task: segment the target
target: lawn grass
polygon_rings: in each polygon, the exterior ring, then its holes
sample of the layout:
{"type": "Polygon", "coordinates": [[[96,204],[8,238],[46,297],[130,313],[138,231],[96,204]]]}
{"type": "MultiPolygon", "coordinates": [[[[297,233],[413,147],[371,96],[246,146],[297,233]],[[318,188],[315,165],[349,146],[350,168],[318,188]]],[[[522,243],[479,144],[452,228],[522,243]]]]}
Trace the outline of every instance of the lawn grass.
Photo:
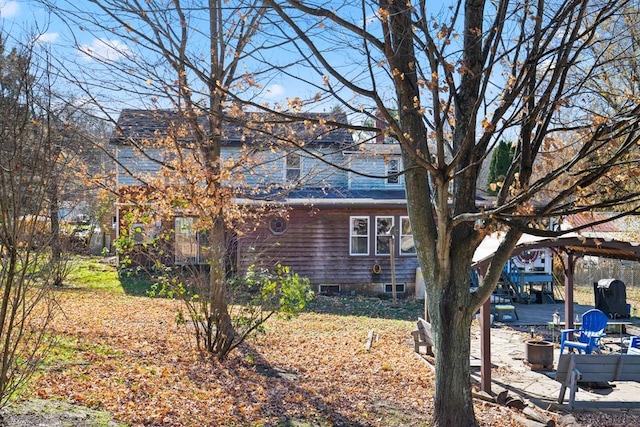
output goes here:
{"type": "MultiPolygon", "coordinates": [[[[96,290],[136,296],[146,296],[154,283],[153,279],[143,272],[129,270],[119,273],[112,258],[82,256],[73,258],[70,262],[70,272],[66,279],[65,283],[68,287],[91,290],[96,290]]],[[[341,296],[327,297],[318,295],[307,307],[304,311],[349,316],[362,316],[411,321],[423,316],[424,310],[423,301],[412,298],[399,298],[398,305],[395,309],[390,299],[372,298],[360,296],[341,296]]],[[[594,306],[594,293],[591,285],[576,285],[574,289],[574,301],[581,304],[594,306]]],[[[640,313],[640,287],[628,287],[626,288],[627,302],[640,313]]]]}
{"type": "Polygon", "coordinates": [[[68,287],[91,290],[96,290],[136,296],[145,296],[155,282],[149,276],[141,272],[130,271],[118,272],[113,258],[78,256],[73,258],[70,262],[70,270],[65,282],[68,287]]]}
{"type": "MultiPolygon", "coordinates": [[[[64,283],[70,288],[102,291],[135,296],[147,296],[155,281],[145,273],[130,269],[120,272],[119,273],[112,258],[81,256],[71,260],[70,271],[64,283]]],[[[401,320],[414,320],[424,315],[424,302],[413,298],[399,298],[397,307],[393,307],[391,299],[359,296],[341,296],[329,297],[318,295],[307,307],[304,311],[349,316],[362,316],[401,320]]]]}
{"type": "Polygon", "coordinates": [[[66,278],[65,284],[71,287],[118,292],[122,292],[122,286],[116,268],[106,258],[88,257],[74,257],[70,262],[70,266],[69,273],[66,278]]]}
{"type": "MultiPolygon", "coordinates": [[[[267,322],[264,333],[247,341],[223,363],[205,357],[196,351],[190,331],[174,321],[179,302],[170,299],[131,297],[117,283],[108,289],[100,282],[96,287],[59,288],[58,297],[63,316],[57,316],[52,326],[52,333],[60,338],[52,350],[50,358],[31,384],[30,397],[62,400],[109,412],[120,422],[130,425],[179,425],[183,427],[197,427],[205,425],[236,426],[276,426],[323,427],[333,425],[358,425],[370,427],[427,427],[430,408],[423,396],[432,395],[431,372],[414,357],[411,333],[414,323],[393,318],[415,318],[406,307],[422,307],[410,299],[399,301],[400,308],[393,308],[389,300],[359,297],[318,297],[311,309],[289,320],[274,317],[267,322]],[[367,352],[364,345],[370,330],[375,330],[376,340],[367,352]],[[408,397],[397,400],[399,390],[408,397]]],[[[96,275],[103,269],[85,268],[96,275]]]]}
{"type": "Polygon", "coordinates": [[[47,350],[47,355],[42,364],[42,368],[47,369],[59,369],[57,367],[72,364],[84,364],[88,363],[88,359],[87,355],[98,355],[108,357],[114,357],[118,354],[112,347],[106,344],[97,344],[82,337],[58,334],[51,339],[51,347],[47,350]]]}

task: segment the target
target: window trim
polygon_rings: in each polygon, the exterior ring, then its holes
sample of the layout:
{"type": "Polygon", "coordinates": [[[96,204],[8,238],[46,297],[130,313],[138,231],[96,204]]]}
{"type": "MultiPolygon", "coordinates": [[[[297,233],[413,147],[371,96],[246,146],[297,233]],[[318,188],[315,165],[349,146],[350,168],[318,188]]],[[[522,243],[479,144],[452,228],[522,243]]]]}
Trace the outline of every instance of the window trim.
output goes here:
{"type": "Polygon", "coordinates": [[[208,230],[194,230],[197,218],[193,216],[186,216],[176,215],[173,219],[173,256],[175,265],[202,265],[207,263],[210,254],[209,239],[209,234],[208,230]],[[183,221],[190,222],[188,234],[191,236],[187,238],[195,240],[195,254],[192,258],[184,255],[178,256],[178,222],[183,221]]]}
{"type": "Polygon", "coordinates": [[[151,238],[147,235],[148,229],[148,225],[141,222],[137,222],[135,223],[131,223],[130,230],[130,234],[132,238],[134,244],[139,245],[151,243],[151,238]]]}
{"type": "Polygon", "coordinates": [[[272,217],[269,221],[269,227],[268,227],[270,232],[275,235],[281,235],[285,233],[287,229],[288,225],[287,219],[281,216],[274,216],[276,217],[272,217]],[[278,229],[278,224],[275,224],[278,222],[282,222],[282,224],[278,229]]]}
{"type": "Polygon", "coordinates": [[[369,256],[370,251],[370,247],[371,223],[370,216],[356,215],[358,216],[349,216],[349,256],[369,256]],[[366,237],[367,242],[366,247],[366,253],[354,253],[353,242],[354,237],[362,238],[366,237]],[[366,220],[367,224],[367,231],[366,235],[360,235],[354,234],[354,219],[366,220]]]}
{"type": "MultiPolygon", "coordinates": [[[[387,176],[391,174],[396,174],[400,172],[401,164],[401,160],[400,156],[393,156],[385,162],[385,170],[387,176]],[[395,168],[391,168],[392,164],[395,164],[395,168]]],[[[402,184],[401,175],[396,175],[392,177],[387,177],[385,181],[385,185],[392,186],[397,186],[402,184]]]]}
{"type": "Polygon", "coordinates": [[[399,217],[400,224],[399,231],[399,252],[400,256],[416,256],[415,245],[415,239],[413,244],[414,252],[407,252],[402,250],[402,243],[404,237],[411,237],[413,240],[413,236],[409,215],[403,215],[399,217]],[[411,234],[403,234],[403,222],[404,220],[408,221],[411,230],[411,234]]]}
{"type": "Polygon", "coordinates": [[[285,154],[284,162],[285,164],[285,182],[290,183],[295,183],[299,182],[302,176],[302,156],[297,152],[289,152],[285,154]],[[290,156],[294,156],[297,157],[298,164],[297,167],[291,167],[289,161],[290,156]],[[289,171],[297,171],[297,177],[294,179],[289,179],[289,171]]]}
{"type": "Polygon", "coordinates": [[[389,229],[393,228],[395,224],[395,215],[375,215],[375,256],[390,256],[390,252],[388,253],[383,253],[378,251],[378,241],[380,237],[388,237],[390,241],[389,243],[390,247],[390,251],[393,250],[395,251],[395,239],[391,235],[387,234],[378,234],[378,219],[384,218],[391,219],[391,224],[389,229]]]}
{"type": "Polygon", "coordinates": [[[322,295],[326,294],[331,295],[340,295],[341,293],[341,285],[339,284],[319,284],[318,287],[318,293],[322,295]]]}
{"type": "Polygon", "coordinates": [[[161,230],[161,224],[158,222],[154,223],[134,222],[129,225],[129,234],[133,241],[134,245],[145,245],[153,243],[157,237],[161,230]]]}
{"type": "Polygon", "coordinates": [[[200,245],[198,233],[194,232],[193,228],[194,224],[194,217],[188,216],[175,216],[173,221],[174,233],[174,250],[173,248],[174,262],[177,265],[195,265],[199,264],[200,258],[200,245]],[[187,234],[190,236],[184,236],[184,238],[194,238],[196,247],[195,254],[193,258],[183,255],[178,253],[178,234],[183,235],[186,233],[179,232],[179,223],[184,224],[189,222],[187,234]]]}

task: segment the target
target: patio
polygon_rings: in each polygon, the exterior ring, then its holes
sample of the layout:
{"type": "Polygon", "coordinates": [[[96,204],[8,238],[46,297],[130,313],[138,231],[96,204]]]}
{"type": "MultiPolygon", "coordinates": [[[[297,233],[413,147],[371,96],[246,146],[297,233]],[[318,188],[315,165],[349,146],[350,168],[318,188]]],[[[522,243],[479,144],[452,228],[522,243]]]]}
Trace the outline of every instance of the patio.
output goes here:
{"type": "MultiPolygon", "coordinates": [[[[551,404],[563,408],[557,402],[561,384],[554,379],[559,357],[559,344],[554,345],[553,356],[553,369],[533,370],[526,362],[526,342],[530,339],[531,327],[534,327],[534,340],[551,340],[553,335],[558,342],[559,331],[551,331],[552,314],[557,310],[563,322],[563,303],[556,304],[515,304],[519,319],[509,322],[494,322],[491,332],[491,356],[493,392],[508,390],[542,409],[548,409],[551,404]]],[[[594,388],[580,388],[579,399],[575,408],[591,408],[597,409],[610,408],[640,409],[640,383],[632,382],[612,382],[610,387],[594,388]]],[[[623,325],[622,329],[614,326],[604,341],[603,353],[621,351],[620,342],[632,334],[640,334],[640,318],[631,318],[618,321],[611,321],[611,325],[623,325]]],[[[479,363],[481,355],[481,336],[478,329],[476,336],[472,334],[471,349],[472,359],[479,363]]],[[[482,379],[479,365],[472,360],[472,377],[479,385],[482,379]]],[[[585,305],[574,304],[575,313],[579,315],[594,307],[585,305]]]]}
{"type": "MultiPolygon", "coordinates": [[[[530,332],[532,326],[534,329],[534,334],[550,342],[554,336],[557,343],[559,341],[560,329],[565,328],[565,324],[564,301],[554,304],[512,304],[518,316],[511,321],[503,322],[494,319],[494,326],[502,326],[507,327],[524,332],[530,332]],[[560,323],[556,326],[553,325],[553,314],[557,312],[560,317],[560,323]]],[[[634,317],[623,319],[615,319],[609,320],[607,329],[608,335],[604,342],[614,351],[617,350],[616,345],[630,336],[640,335],[640,318],[634,317]]],[[[579,320],[583,313],[593,308],[593,306],[573,303],[573,312],[576,317],[572,323],[575,325],[579,320]]]]}

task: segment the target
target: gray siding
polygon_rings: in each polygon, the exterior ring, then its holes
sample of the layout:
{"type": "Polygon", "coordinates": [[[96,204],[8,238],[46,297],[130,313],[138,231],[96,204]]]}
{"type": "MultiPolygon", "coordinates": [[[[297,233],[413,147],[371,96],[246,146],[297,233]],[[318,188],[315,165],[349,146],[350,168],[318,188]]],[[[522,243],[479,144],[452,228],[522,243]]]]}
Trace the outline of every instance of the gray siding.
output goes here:
{"type": "MultiPolygon", "coordinates": [[[[281,151],[260,151],[252,155],[252,160],[243,167],[238,168],[234,179],[249,186],[277,185],[282,186],[288,185],[285,178],[285,153],[281,151]]],[[[156,175],[162,166],[154,160],[164,161],[168,156],[167,151],[161,148],[148,149],[144,155],[130,145],[124,145],[117,148],[117,159],[123,165],[118,167],[118,185],[139,185],[141,177],[156,175]]],[[[308,187],[347,187],[347,173],[307,153],[301,153],[301,183],[308,187]]],[[[244,154],[241,147],[222,147],[222,157],[226,160],[232,158],[238,161],[244,154]]],[[[340,165],[344,162],[344,158],[338,153],[328,153],[326,159],[329,163],[340,165]]],[[[315,152],[320,155],[325,153],[315,152]]]]}
{"type": "MultiPolygon", "coordinates": [[[[385,178],[373,178],[369,176],[364,176],[357,173],[358,172],[368,175],[381,176],[386,176],[387,172],[387,168],[385,163],[385,159],[381,156],[374,157],[372,156],[353,156],[350,161],[351,169],[356,172],[349,172],[349,188],[354,190],[369,189],[396,189],[403,188],[404,180],[402,176],[399,175],[398,184],[389,184],[385,178]]],[[[400,156],[389,157],[400,161],[400,156]]]]}

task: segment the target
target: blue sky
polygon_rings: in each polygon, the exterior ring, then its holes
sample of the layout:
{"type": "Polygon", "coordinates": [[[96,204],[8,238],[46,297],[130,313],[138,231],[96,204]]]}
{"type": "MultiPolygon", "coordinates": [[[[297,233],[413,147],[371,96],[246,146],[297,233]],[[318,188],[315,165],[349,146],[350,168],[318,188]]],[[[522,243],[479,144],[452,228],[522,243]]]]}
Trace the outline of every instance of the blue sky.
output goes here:
{"type": "MultiPolygon", "coordinates": [[[[86,52],[110,62],[115,62],[123,58],[123,54],[137,47],[133,45],[127,46],[127,42],[114,39],[112,35],[101,33],[97,36],[76,26],[73,32],[54,15],[50,15],[38,2],[31,0],[0,0],[0,20],[4,31],[19,40],[36,31],[40,32],[37,40],[54,52],[57,60],[63,61],[75,73],[98,73],[103,70],[86,52]]],[[[292,77],[279,76],[259,82],[264,86],[259,102],[278,102],[286,106],[286,99],[295,97],[308,98],[315,94],[316,89],[311,89],[292,77]]],[[[350,79],[364,78],[365,88],[368,75],[365,62],[358,50],[340,43],[327,46],[327,53],[334,65],[343,69],[350,79]]],[[[144,101],[136,101],[132,98],[127,98],[116,108],[146,108],[144,101]]],[[[390,87],[386,87],[384,77],[377,89],[383,97],[392,101],[394,94],[390,87]]],[[[361,9],[344,4],[342,10],[347,17],[353,13],[355,23],[362,14],[361,9]]],[[[310,68],[306,67],[295,71],[301,75],[321,82],[322,77],[314,73],[310,68]]],[[[367,23],[369,29],[376,26],[376,21],[373,17],[375,12],[375,4],[370,4],[371,9],[368,15],[372,17],[367,23]]],[[[330,100],[313,109],[328,109],[338,105],[338,101],[330,100]]],[[[444,0],[429,3],[429,7],[436,13],[443,7],[444,0]]],[[[75,4],[79,8],[92,8],[91,2],[76,0],[75,4]]],[[[287,62],[287,51],[276,56],[283,57],[283,63],[287,62]]],[[[348,100],[352,99],[353,95],[349,90],[343,97],[348,100]]],[[[145,76],[138,81],[144,86],[145,76]]],[[[247,63],[247,70],[251,71],[252,64],[247,63]]],[[[113,96],[123,96],[121,92],[113,96]]]]}
{"type": "MultiPolygon", "coordinates": [[[[97,62],[93,61],[92,56],[101,58],[111,62],[115,62],[123,58],[122,52],[128,52],[129,48],[125,42],[112,38],[99,38],[86,31],[76,28],[72,32],[69,27],[35,1],[25,0],[0,0],[0,26],[3,32],[20,42],[24,42],[27,38],[37,34],[37,42],[43,45],[56,54],[57,59],[64,59],[68,68],[79,67],[85,71],[96,66],[97,62]]],[[[302,89],[293,82],[282,80],[271,80],[263,92],[263,101],[270,102],[276,101],[284,103],[287,97],[302,96],[302,89]]],[[[93,6],[88,2],[83,2],[88,9],[93,6]]],[[[134,104],[127,107],[136,107],[134,104]]]]}

